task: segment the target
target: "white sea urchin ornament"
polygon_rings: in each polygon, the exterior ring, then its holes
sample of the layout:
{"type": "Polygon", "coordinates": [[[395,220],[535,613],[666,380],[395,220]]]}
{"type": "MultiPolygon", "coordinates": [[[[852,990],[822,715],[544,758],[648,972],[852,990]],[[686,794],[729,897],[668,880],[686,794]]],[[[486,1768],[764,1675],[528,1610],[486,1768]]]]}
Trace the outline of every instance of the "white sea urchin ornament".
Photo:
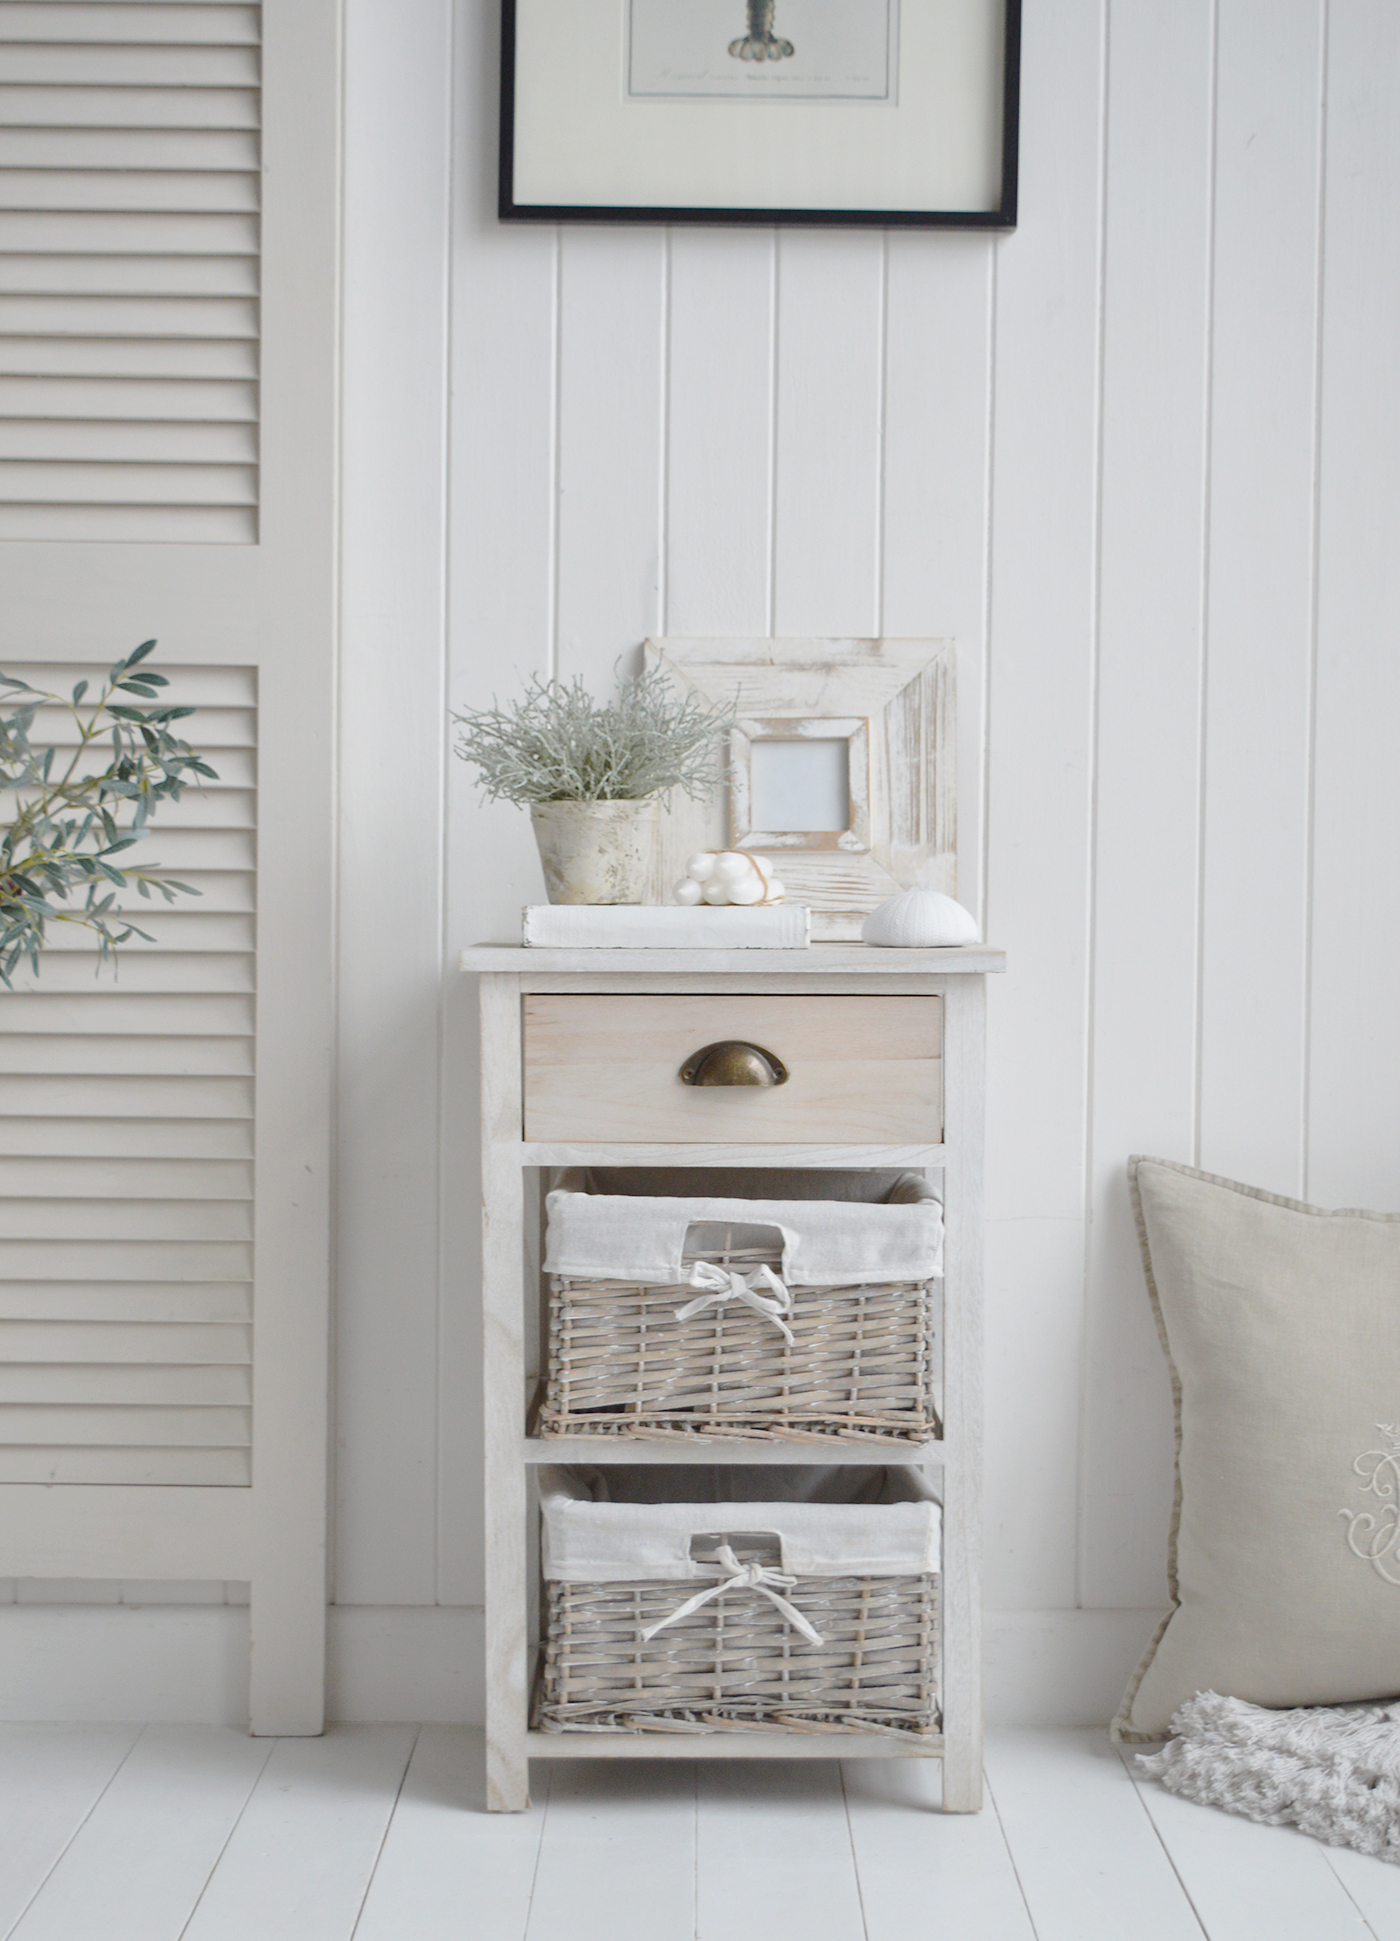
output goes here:
{"type": "Polygon", "coordinates": [[[914,887],[887,900],[865,918],[861,938],[866,944],[901,947],[945,947],[978,942],[981,934],[976,920],[967,909],[945,894],[929,889],[914,887]]]}

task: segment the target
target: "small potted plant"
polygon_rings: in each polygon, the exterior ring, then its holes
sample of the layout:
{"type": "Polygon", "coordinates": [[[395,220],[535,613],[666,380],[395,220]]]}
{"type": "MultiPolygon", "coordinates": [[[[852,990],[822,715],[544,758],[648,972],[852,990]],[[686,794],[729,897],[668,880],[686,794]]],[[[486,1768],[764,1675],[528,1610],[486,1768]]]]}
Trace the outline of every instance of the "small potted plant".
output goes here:
{"type": "Polygon", "coordinates": [[[659,807],[677,789],[699,801],[711,795],[719,778],[718,744],[734,720],[732,704],[706,705],[693,694],[679,692],[661,669],[653,669],[620,683],[615,701],[597,704],[577,677],[570,683],[532,678],[522,699],[453,715],[460,728],[455,753],[476,767],[485,796],[529,806],[551,904],[640,903],[645,897],[659,807]]]}

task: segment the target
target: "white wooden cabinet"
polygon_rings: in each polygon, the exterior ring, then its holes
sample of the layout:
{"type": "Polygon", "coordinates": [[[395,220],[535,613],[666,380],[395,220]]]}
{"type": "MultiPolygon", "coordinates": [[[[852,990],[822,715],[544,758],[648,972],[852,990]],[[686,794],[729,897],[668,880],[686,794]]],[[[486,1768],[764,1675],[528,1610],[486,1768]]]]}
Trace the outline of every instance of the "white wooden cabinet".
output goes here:
{"type": "Polygon", "coordinates": [[[527,1806],[529,1757],[941,1757],[945,1811],[975,1811],[981,1805],[980,1546],[981,1175],[986,974],[1003,969],[1002,953],[983,947],[904,951],[833,943],[801,951],[579,951],[482,945],[462,953],[461,969],[480,974],[482,1046],[488,1800],[495,1811],[527,1806]],[[942,1737],[903,1744],[890,1735],[769,1733],[625,1737],[537,1735],[527,1725],[533,1655],[529,1469],[540,1462],[695,1462],[695,1448],[671,1441],[534,1438],[526,1431],[537,1357],[539,1188],[547,1169],[570,1164],[930,1169],[941,1177],[946,1219],[941,1438],[921,1445],[725,1441],[706,1455],[743,1463],[916,1462],[935,1473],[944,1510],[942,1606],[942,1737]],[[732,1033],[765,1003],[796,1041],[772,1045],[791,1067],[791,1085],[718,1101],[679,1084],[677,1055],[700,1049],[717,1016],[732,1033]],[[597,1000],[597,1011],[551,1002],[564,997],[597,1000]],[[675,1000],[661,1006],[625,1004],[641,997],[675,1000]]]}

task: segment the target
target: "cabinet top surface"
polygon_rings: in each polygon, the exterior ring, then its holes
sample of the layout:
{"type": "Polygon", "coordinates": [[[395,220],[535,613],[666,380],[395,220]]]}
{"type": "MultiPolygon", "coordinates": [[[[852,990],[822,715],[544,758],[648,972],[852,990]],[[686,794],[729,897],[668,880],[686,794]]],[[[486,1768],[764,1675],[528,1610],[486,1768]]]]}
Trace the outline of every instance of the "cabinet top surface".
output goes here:
{"type": "Polygon", "coordinates": [[[506,972],[523,974],[640,973],[743,973],[747,975],[809,973],[813,975],[917,975],[1002,972],[1005,968],[1005,952],[987,945],[972,945],[931,948],[893,948],[850,943],[818,943],[804,949],[655,949],[559,948],[483,943],[461,951],[458,968],[467,973],[506,972]]]}

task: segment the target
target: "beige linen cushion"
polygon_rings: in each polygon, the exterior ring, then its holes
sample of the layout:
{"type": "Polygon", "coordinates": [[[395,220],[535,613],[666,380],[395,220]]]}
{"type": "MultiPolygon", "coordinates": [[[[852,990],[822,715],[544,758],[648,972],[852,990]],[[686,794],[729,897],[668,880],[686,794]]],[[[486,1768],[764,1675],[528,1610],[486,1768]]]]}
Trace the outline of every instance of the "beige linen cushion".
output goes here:
{"type": "Polygon", "coordinates": [[[1112,1731],[1122,1741],[1164,1738],[1174,1709],[1202,1689],[1278,1708],[1400,1695],[1400,1215],[1318,1209],[1166,1161],[1135,1157],[1128,1166],[1148,1286],[1170,1368],[1176,1410],[1177,1478],[1168,1560],[1172,1609],[1130,1683],[1112,1731]]]}

